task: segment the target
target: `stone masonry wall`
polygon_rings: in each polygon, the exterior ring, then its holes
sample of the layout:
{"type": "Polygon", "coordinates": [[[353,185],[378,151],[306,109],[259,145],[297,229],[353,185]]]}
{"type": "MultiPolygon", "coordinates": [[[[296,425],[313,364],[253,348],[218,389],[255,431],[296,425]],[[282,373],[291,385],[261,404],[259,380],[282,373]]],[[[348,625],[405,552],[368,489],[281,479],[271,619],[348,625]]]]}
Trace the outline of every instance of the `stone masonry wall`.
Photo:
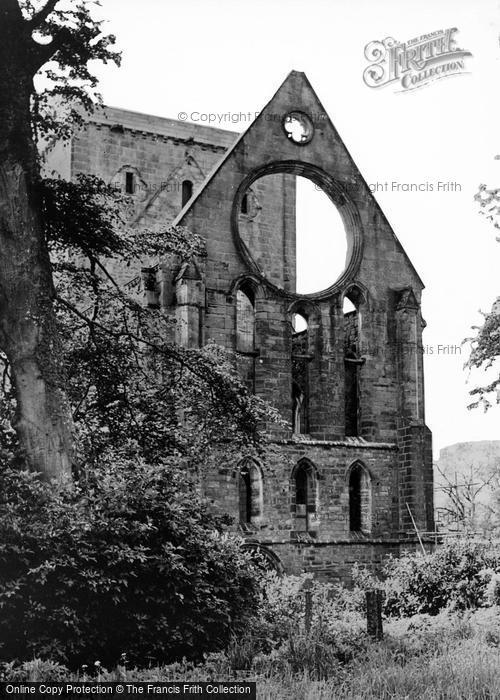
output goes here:
{"type": "MultiPolygon", "coordinates": [[[[329,119],[303,74],[292,72],[255,122],[229,152],[177,220],[205,238],[207,246],[206,273],[205,339],[236,350],[236,290],[240,282],[253,285],[255,318],[255,357],[253,363],[255,393],[277,408],[290,425],[285,427],[268,426],[277,444],[262,462],[262,512],[258,521],[240,523],[238,465],[221,462],[205,477],[204,488],[215,509],[235,515],[235,525],[248,540],[274,551],[287,571],[314,570],[320,575],[346,578],[352,561],[378,565],[384,555],[416,540],[408,505],[420,531],[433,529],[430,433],[424,423],[422,380],[420,299],[423,285],[329,119]],[[251,226],[235,214],[244,193],[254,189],[264,176],[303,175],[324,186],[344,218],[350,253],[346,271],[332,288],[316,295],[297,295],[283,276],[287,261],[282,238],[251,226]],[[300,440],[291,440],[293,337],[292,314],[299,313],[307,319],[308,436],[300,440]],[[358,313],[359,436],[346,438],[345,399],[345,333],[353,329],[344,321],[343,296],[355,299],[358,313]],[[372,524],[361,532],[350,530],[349,470],[356,462],[370,485],[370,500],[362,504],[365,521],[372,524]],[[294,109],[308,115],[315,131],[311,140],[297,145],[284,132],[284,120],[294,109]],[[300,466],[306,471],[307,499],[294,483],[294,475],[300,466]]],[[[283,204],[278,198],[274,203],[276,220],[282,220],[283,204]]]]}
{"type": "MultiPolygon", "coordinates": [[[[279,410],[289,426],[268,426],[275,441],[264,457],[242,471],[241,462],[226,463],[224,456],[204,475],[202,488],[216,511],[234,516],[234,528],[255,544],[271,551],[286,571],[314,571],[317,576],[347,580],[353,562],[377,568],[386,555],[414,545],[415,538],[408,505],[420,530],[433,529],[431,433],[424,424],[421,301],[422,283],[304,75],[293,71],[248,131],[239,140],[230,132],[108,108],[94,118],[65,151],[72,177],[78,172],[97,174],[123,188],[132,177],[137,189],[130,195],[131,219],[138,225],[183,225],[206,240],[207,258],[182,268],[179,260],[139,261],[144,265],[159,264],[148,275],[157,282],[157,296],[166,312],[177,317],[177,340],[190,348],[214,342],[238,353],[236,364],[248,387],[279,410]],[[333,287],[316,295],[296,295],[295,178],[298,174],[310,178],[327,192],[343,217],[349,249],[347,268],[333,287]],[[292,438],[293,313],[306,317],[309,326],[300,352],[307,376],[307,435],[292,438]],[[359,418],[357,437],[346,436],[346,388],[345,345],[355,331],[357,335],[359,418]],[[238,290],[241,285],[253,306],[246,318],[254,317],[253,346],[242,350],[237,329],[238,290]],[[284,131],[285,116],[294,110],[308,114],[313,135],[303,143],[293,142],[284,131]],[[363,532],[351,530],[352,483],[363,483],[363,493],[357,494],[363,513],[363,532]],[[193,196],[181,212],[182,181],[194,182],[193,196]],[[345,295],[356,300],[357,315],[344,319],[343,304],[345,295]],[[246,488],[254,489],[245,502],[252,503],[251,515],[241,500],[246,488]],[[353,467],[362,471],[362,479],[350,481],[349,476],[353,467]],[[296,478],[299,472],[302,486],[299,494],[296,478]]],[[[122,283],[128,282],[138,271],[115,270],[122,283]]],[[[245,328],[245,337],[252,337],[251,329],[245,328]]]]}
{"type": "MultiPolygon", "coordinates": [[[[312,539],[318,542],[347,539],[351,541],[360,540],[359,535],[349,532],[349,502],[348,479],[349,467],[358,460],[363,463],[370,475],[372,493],[372,538],[390,537],[395,531],[394,524],[397,520],[397,481],[398,457],[396,445],[366,444],[353,439],[349,442],[340,443],[305,441],[288,441],[279,444],[279,452],[270,454],[261,465],[263,484],[263,508],[261,521],[254,534],[259,540],[267,542],[286,540],[291,542],[298,537],[294,504],[295,491],[292,476],[294,466],[304,458],[310,462],[314,470],[314,506],[311,510],[308,540],[312,539]]],[[[217,469],[208,476],[205,487],[206,495],[221,512],[238,513],[238,465],[225,463],[222,456],[217,469]]]]}

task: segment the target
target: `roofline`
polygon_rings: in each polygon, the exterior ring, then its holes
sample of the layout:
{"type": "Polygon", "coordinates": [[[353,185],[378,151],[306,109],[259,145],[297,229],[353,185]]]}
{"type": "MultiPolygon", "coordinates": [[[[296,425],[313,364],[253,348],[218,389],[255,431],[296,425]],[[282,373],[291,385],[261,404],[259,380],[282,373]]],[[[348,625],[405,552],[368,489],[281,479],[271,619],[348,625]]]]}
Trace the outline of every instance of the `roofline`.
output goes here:
{"type": "Polygon", "coordinates": [[[194,203],[195,203],[206,187],[229,158],[240,142],[245,136],[259,118],[261,113],[264,112],[267,107],[274,98],[284,84],[293,73],[297,73],[297,71],[291,71],[262,109],[259,114],[239,136],[233,145],[228,150],[207,176],[203,184],[193,196],[186,203],[183,208],[175,218],[172,223],[172,225],[179,225],[180,222],[194,203]]]}
{"type": "Polygon", "coordinates": [[[425,285],[400,241],[395,233],[393,228],[375,196],[371,191],[368,185],[350,152],[336,128],[309,80],[304,72],[301,71],[291,70],[270,99],[260,111],[259,114],[240,135],[232,146],[226,152],[219,162],[207,176],[202,185],[173,220],[172,225],[179,225],[183,218],[201,195],[204,190],[229,158],[240,142],[253,126],[287,81],[291,75],[300,75],[304,79],[308,86],[315,96],[319,104],[335,132],[338,136],[349,157],[359,174],[363,183],[368,191],[385,222],[390,229],[394,237],[395,241],[421,286],[422,291],[425,287],[425,285]]]}
{"type": "MultiPolygon", "coordinates": [[[[130,125],[123,124],[124,128],[137,131],[143,131],[148,133],[165,135],[163,129],[174,126],[179,126],[186,130],[190,130],[197,131],[199,135],[205,136],[209,140],[209,135],[218,135],[226,140],[237,138],[240,134],[237,132],[213,126],[185,120],[176,119],[118,107],[110,105],[96,105],[93,111],[85,113],[85,121],[88,123],[112,125],[114,117],[119,124],[121,116],[125,122],[128,115],[131,120],[134,116],[144,119],[144,124],[130,125]],[[163,126],[161,130],[155,129],[155,125],[151,123],[147,124],[148,121],[158,121],[158,126],[163,126]],[[111,110],[117,114],[115,115],[107,113],[107,110],[111,110]]],[[[221,146],[226,148],[229,146],[221,144],[221,146]]],[[[209,142],[213,145],[219,145],[212,142],[209,142]]]]}

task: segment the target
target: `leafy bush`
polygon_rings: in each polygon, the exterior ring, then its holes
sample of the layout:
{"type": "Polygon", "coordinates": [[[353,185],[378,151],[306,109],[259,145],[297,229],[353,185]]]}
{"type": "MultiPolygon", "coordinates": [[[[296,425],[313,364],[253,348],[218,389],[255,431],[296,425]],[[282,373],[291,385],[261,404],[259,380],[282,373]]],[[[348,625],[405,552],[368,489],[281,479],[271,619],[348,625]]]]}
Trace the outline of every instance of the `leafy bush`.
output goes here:
{"type": "Polygon", "coordinates": [[[337,584],[327,583],[311,578],[309,574],[280,576],[274,573],[267,573],[262,586],[258,613],[248,626],[243,635],[235,636],[226,650],[216,657],[220,668],[226,672],[237,669],[253,670],[259,674],[288,673],[294,674],[304,672],[317,679],[326,678],[337,672],[340,665],[346,663],[363,650],[367,642],[364,618],[357,609],[359,595],[351,593],[337,584]],[[307,579],[311,579],[312,611],[309,631],[305,627],[305,599],[303,587],[307,579]]]}
{"type": "Polygon", "coordinates": [[[4,466],[0,471],[0,659],[23,659],[38,656],[71,665],[97,660],[113,666],[125,651],[131,662],[167,661],[184,656],[198,658],[205,652],[226,647],[232,632],[241,632],[248,617],[258,609],[258,575],[247,554],[242,552],[238,541],[223,534],[223,521],[210,515],[193,488],[172,461],[150,466],[141,459],[120,459],[114,451],[113,461],[104,459],[100,467],[87,472],[72,486],[56,488],[39,480],[33,473],[15,471],[4,466]]]}
{"type": "Polygon", "coordinates": [[[6,356],[0,352],[3,380],[0,384],[0,602],[0,659],[24,660],[34,655],[71,665],[98,660],[112,667],[124,651],[133,664],[199,657],[205,652],[226,647],[231,633],[238,634],[257,607],[258,585],[254,567],[237,542],[222,535],[226,520],[209,515],[184,473],[198,478],[249,453],[261,452],[268,440],[262,426],[278,418],[278,413],[250,393],[236,373],[233,355],[212,343],[199,350],[184,348],[173,342],[174,321],[162,309],[142,306],[135,291],[121,288],[112,275],[135,261],[172,255],[179,265],[204,257],[203,241],[181,227],[142,229],[126,226],[120,201],[104,182],[83,175],[76,183],[46,180],[42,188],[45,231],[54,273],[57,328],[58,370],[52,378],[65,392],[73,419],[75,487],[56,489],[40,482],[37,477],[8,467],[24,468],[29,450],[20,446],[15,429],[18,420],[14,376],[6,356]]]}
{"type": "Polygon", "coordinates": [[[290,629],[305,628],[305,598],[303,588],[306,579],[311,581],[312,608],[311,627],[320,624],[333,631],[346,621],[357,626],[364,626],[364,599],[357,588],[351,591],[338,584],[312,579],[310,574],[280,576],[269,572],[263,582],[261,593],[259,616],[263,631],[273,643],[280,642],[288,638],[290,629]]]}
{"type": "Polygon", "coordinates": [[[487,545],[466,539],[443,544],[434,553],[423,556],[408,554],[398,559],[390,559],[385,568],[387,578],[385,583],[386,595],[385,612],[390,615],[410,616],[419,613],[434,615],[447,606],[460,610],[478,607],[484,604],[489,577],[484,575],[485,569],[490,569],[492,574],[500,565],[500,554],[487,545]]]}
{"type": "Polygon", "coordinates": [[[69,679],[70,673],[67,667],[52,661],[35,658],[35,659],[18,664],[11,662],[1,664],[0,680],[13,682],[46,682],[48,681],[63,682],[69,679]]]}
{"type": "Polygon", "coordinates": [[[482,573],[487,582],[486,586],[485,595],[486,600],[489,605],[500,605],[500,573],[496,572],[491,569],[487,569],[482,573]]]}

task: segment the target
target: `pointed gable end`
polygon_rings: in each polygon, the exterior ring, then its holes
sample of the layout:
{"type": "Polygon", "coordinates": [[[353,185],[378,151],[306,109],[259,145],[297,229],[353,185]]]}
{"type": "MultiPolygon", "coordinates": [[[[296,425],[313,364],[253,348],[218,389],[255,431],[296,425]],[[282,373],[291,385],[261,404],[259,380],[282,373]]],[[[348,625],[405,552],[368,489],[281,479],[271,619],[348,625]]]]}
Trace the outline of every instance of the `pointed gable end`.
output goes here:
{"type": "MultiPolygon", "coordinates": [[[[287,283],[287,274],[295,277],[295,270],[288,274],[285,263],[281,274],[270,278],[250,251],[247,240],[239,230],[240,212],[247,207],[246,196],[256,181],[265,175],[302,176],[311,180],[326,193],[337,208],[343,220],[347,239],[347,258],[344,272],[329,288],[315,294],[301,295],[319,299],[341,292],[355,280],[367,287],[373,296],[383,296],[390,287],[412,287],[419,296],[424,286],[304,73],[292,71],[252,124],[237,140],[180,213],[174,222],[204,237],[207,243],[207,261],[224,288],[229,289],[232,281],[239,275],[252,274],[273,290],[291,297],[296,296],[294,282],[287,283]]],[[[287,200],[287,186],[284,178],[281,205],[284,211],[294,203],[287,200]]],[[[269,238],[269,246],[275,245],[284,249],[287,244],[269,238]]],[[[294,257],[288,267],[295,267],[294,257]]]]}

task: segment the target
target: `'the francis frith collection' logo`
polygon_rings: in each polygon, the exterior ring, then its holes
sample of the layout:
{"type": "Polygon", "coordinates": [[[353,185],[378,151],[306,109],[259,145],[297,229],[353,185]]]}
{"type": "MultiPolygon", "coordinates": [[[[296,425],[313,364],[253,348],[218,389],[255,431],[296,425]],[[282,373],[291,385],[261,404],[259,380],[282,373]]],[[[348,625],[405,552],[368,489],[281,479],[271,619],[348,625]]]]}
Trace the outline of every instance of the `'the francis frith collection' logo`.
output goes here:
{"type": "Polygon", "coordinates": [[[473,56],[470,52],[457,47],[455,41],[456,27],[421,35],[403,43],[389,36],[381,41],[373,41],[365,46],[365,57],[371,64],[364,70],[363,79],[366,85],[372,88],[381,87],[397,81],[402,91],[407,91],[424,86],[435,80],[465,72],[465,58],[473,56]]]}

